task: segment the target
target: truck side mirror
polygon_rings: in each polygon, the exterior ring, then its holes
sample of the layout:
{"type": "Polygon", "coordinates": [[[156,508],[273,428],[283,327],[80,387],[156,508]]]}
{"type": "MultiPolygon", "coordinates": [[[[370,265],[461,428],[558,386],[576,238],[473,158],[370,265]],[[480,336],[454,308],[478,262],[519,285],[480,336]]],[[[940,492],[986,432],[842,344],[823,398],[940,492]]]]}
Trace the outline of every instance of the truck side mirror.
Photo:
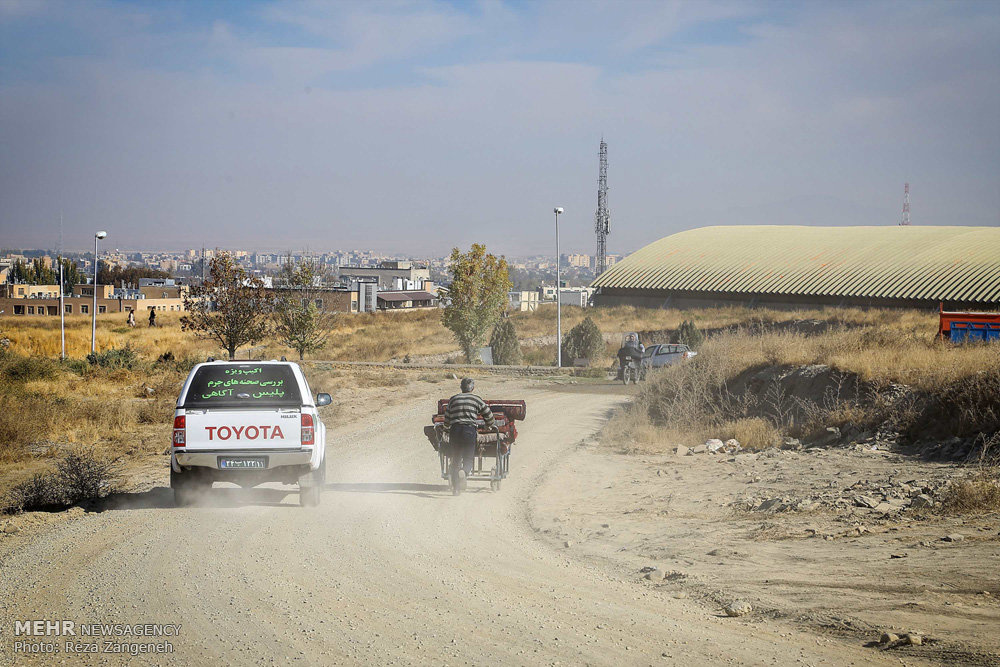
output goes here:
{"type": "Polygon", "coordinates": [[[316,405],[319,407],[328,405],[332,403],[332,398],[330,394],[326,393],[318,393],[316,399],[316,405]]]}

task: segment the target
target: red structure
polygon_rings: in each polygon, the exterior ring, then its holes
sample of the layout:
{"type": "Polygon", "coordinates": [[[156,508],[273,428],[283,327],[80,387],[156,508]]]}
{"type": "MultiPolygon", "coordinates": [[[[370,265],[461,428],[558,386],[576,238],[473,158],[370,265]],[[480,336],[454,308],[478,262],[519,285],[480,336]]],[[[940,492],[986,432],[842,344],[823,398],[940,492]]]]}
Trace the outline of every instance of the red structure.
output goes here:
{"type": "Polygon", "coordinates": [[[969,340],[1000,340],[1000,312],[977,312],[943,311],[943,302],[939,307],[940,318],[939,333],[940,338],[957,342],[969,340]]]}

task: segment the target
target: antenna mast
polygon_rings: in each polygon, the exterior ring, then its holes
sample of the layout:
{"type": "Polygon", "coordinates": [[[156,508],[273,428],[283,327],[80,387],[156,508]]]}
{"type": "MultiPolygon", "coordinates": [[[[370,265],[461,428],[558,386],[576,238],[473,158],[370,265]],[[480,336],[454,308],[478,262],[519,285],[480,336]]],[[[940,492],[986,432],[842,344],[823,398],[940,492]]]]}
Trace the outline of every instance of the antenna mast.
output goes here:
{"type": "Polygon", "coordinates": [[[899,226],[910,226],[911,222],[910,215],[910,202],[909,197],[910,187],[908,181],[904,185],[904,198],[902,210],[902,217],[899,226]]]}
{"type": "Polygon", "coordinates": [[[607,269],[607,249],[606,244],[607,236],[610,232],[610,217],[607,202],[607,145],[602,136],[600,145],[599,158],[600,156],[598,199],[597,209],[595,217],[595,230],[597,237],[597,249],[595,259],[595,273],[598,277],[607,269]]]}

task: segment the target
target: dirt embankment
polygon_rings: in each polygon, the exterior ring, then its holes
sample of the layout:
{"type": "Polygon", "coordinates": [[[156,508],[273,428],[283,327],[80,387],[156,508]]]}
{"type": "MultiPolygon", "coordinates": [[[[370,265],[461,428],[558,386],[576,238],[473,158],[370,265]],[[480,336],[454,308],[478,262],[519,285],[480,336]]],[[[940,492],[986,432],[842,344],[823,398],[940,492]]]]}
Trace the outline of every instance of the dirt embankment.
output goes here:
{"type": "Polygon", "coordinates": [[[869,650],[868,661],[891,656],[908,664],[922,660],[943,664],[993,665],[1000,661],[1000,644],[994,632],[1000,621],[1000,582],[993,566],[1000,554],[997,512],[969,515],[936,513],[940,502],[957,479],[975,473],[953,463],[933,463],[864,445],[794,451],[777,449],[729,456],[695,453],[625,456],[591,442],[550,475],[534,496],[531,521],[535,530],[553,545],[571,545],[571,551],[585,560],[614,568],[662,595],[691,599],[711,610],[720,610],[734,602],[749,604],[751,620],[780,619],[817,638],[839,638],[869,650]],[[905,639],[908,634],[918,638],[919,646],[905,639]]]}

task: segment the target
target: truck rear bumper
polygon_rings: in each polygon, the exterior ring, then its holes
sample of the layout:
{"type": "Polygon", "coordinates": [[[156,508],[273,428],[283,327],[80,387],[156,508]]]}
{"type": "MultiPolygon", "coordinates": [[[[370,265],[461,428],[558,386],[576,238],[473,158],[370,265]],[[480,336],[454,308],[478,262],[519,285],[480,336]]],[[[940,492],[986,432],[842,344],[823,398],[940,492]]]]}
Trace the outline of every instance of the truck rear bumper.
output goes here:
{"type": "MultiPolygon", "coordinates": [[[[310,466],[315,451],[311,448],[293,449],[209,450],[199,450],[193,451],[175,450],[173,454],[173,462],[176,466],[187,467],[207,468],[220,470],[219,462],[220,458],[265,458],[267,462],[267,469],[271,469],[288,466],[310,466]]],[[[232,470],[226,472],[238,472],[232,470]]]]}

